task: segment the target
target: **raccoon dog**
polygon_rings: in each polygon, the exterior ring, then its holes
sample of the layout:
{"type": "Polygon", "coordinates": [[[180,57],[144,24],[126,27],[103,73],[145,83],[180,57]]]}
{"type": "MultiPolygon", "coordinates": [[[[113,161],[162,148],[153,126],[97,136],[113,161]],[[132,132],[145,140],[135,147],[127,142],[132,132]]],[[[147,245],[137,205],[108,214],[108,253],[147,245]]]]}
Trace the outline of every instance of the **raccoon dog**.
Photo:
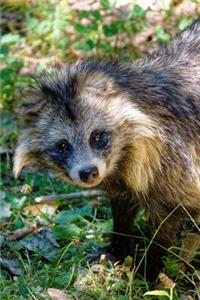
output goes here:
{"type": "MultiPolygon", "coordinates": [[[[92,61],[58,66],[37,78],[35,87],[30,90],[22,107],[24,125],[14,159],[14,173],[16,177],[25,166],[39,164],[52,170],[66,182],[83,187],[98,187],[107,191],[111,198],[113,218],[113,232],[112,247],[117,258],[122,259],[133,252],[135,242],[129,237],[133,232],[133,219],[139,208],[144,208],[148,219],[148,227],[151,234],[159,227],[159,231],[156,237],[156,242],[167,248],[172,244],[186,210],[195,220],[200,214],[200,18],[189,27],[178,35],[169,43],[153,54],[143,59],[124,64],[96,62],[92,61]]],[[[162,252],[156,245],[152,257],[159,260],[162,252]]]]}

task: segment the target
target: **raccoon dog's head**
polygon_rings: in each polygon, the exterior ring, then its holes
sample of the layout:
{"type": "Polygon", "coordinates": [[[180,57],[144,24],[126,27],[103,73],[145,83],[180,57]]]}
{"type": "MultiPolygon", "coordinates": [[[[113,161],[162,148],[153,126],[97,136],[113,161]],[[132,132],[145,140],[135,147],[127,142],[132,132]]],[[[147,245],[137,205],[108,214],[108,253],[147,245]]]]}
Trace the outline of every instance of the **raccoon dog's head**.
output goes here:
{"type": "Polygon", "coordinates": [[[22,108],[22,116],[24,123],[22,134],[15,154],[14,163],[14,172],[16,177],[24,166],[37,164],[42,165],[52,170],[63,179],[70,183],[85,187],[97,186],[119,166],[120,161],[125,154],[125,150],[128,146],[130,142],[130,135],[134,133],[129,129],[135,117],[137,122],[145,117],[129,102],[127,94],[119,90],[119,88],[112,78],[112,68],[106,65],[95,63],[80,63],[69,66],[61,66],[53,69],[36,80],[36,86],[27,95],[22,108]]]}

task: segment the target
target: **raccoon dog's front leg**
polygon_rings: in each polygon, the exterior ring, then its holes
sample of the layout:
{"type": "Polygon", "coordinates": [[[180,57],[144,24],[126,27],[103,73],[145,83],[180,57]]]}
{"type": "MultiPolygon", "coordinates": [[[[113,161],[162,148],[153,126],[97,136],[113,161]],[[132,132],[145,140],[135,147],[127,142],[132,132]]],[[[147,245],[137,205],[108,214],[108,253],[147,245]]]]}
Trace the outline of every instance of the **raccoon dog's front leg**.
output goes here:
{"type": "Polygon", "coordinates": [[[152,214],[148,221],[148,228],[149,244],[147,245],[148,249],[145,259],[146,263],[141,265],[140,272],[142,275],[146,275],[148,279],[153,280],[155,279],[163,267],[162,258],[168,254],[168,250],[174,243],[176,236],[180,229],[182,218],[178,214],[170,215],[172,209],[168,209],[170,210],[158,218],[156,215],[152,214]]]}
{"type": "Polygon", "coordinates": [[[130,197],[130,195],[125,195],[122,193],[118,198],[112,198],[111,203],[113,218],[113,230],[112,243],[111,245],[113,253],[117,259],[122,261],[125,257],[129,255],[133,255],[134,251],[134,241],[132,236],[134,233],[134,228],[133,224],[134,218],[138,210],[138,206],[130,197]]]}

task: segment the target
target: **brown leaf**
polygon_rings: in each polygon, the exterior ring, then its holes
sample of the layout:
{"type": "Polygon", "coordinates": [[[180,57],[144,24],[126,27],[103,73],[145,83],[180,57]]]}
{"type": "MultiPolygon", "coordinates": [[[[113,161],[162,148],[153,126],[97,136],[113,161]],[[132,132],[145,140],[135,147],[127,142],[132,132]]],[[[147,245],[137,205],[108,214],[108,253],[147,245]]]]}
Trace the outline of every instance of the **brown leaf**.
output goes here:
{"type": "Polygon", "coordinates": [[[193,296],[182,294],[180,296],[180,300],[193,300],[195,299],[191,297],[193,296]]]}
{"type": "Polygon", "coordinates": [[[103,265],[99,264],[95,264],[91,266],[91,269],[93,273],[102,273],[105,268],[103,265]]]}
{"type": "Polygon", "coordinates": [[[24,184],[21,188],[21,193],[28,194],[32,192],[32,187],[28,184],[24,184]]]}
{"type": "Polygon", "coordinates": [[[174,288],[176,284],[176,283],[173,282],[166,274],[162,273],[159,275],[160,282],[163,284],[164,288],[174,288]]]}
{"type": "Polygon", "coordinates": [[[33,216],[36,216],[42,213],[50,215],[50,216],[54,215],[58,207],[58,204],[54,203],[48,204],[42,203],[40,204],[30,205],[24,208],[23,211],[27,213],[32,213],[33,216]]]}
{"type": "Polygon", "coordinates": [[[69,299],[66,293],[63,292],[57,289],[53,288],[49,288],[48,287],[47,292],[49,296],[52,300],[69,300],[69,299]]]}

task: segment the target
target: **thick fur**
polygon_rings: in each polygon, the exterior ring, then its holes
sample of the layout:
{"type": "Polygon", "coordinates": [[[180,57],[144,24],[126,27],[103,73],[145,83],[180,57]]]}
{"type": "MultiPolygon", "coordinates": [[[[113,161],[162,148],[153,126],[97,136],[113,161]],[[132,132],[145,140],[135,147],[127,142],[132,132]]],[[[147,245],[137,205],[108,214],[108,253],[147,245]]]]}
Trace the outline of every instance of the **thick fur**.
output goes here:
{"type": "MultiPolygon", "coordinates": [[[[84,62],[71,65],[59,66],[37,79],[36,87],[29,91],[23,106],[23,114],[24,126],[15,155],[14,172],[17,176],[22,168],[31,164],[39,164],[54,170],[56,174],[68,182],[78,184],[69,178],[70,170],[84,161],[94,161],[101,171],[100,183],[95,184],[106,190],[111,195],[114,224],[114,231],[125,234],[133,234],[133,220],[139,206],[145,208],[149,222],[149,228],[152,233],[159,225],[176,207],[180,206],[162,226],[157,237],[157,241],[166,247],[171,245],[184,215],[184,207],[193,218],[197,219],[200,214],[200,19],[176,36],[170,43],[163,47],[152,55],[140,60],[124,64],[91,62],[84,62]],[[108,151],[96,153],[90,147],[88,142],[91,132],[97,129],[112,132],[112,141],[108,151]],[[55,162],[50,158],[46,149],[53,147],[57,140],[63,138],[67,139],[73,147],[67,157],[55,162]]],[[[133,245],[130,239],[123,236],[113,235],[113,245],[116,255],[121,258],[131,253],[133,245]]]]}

